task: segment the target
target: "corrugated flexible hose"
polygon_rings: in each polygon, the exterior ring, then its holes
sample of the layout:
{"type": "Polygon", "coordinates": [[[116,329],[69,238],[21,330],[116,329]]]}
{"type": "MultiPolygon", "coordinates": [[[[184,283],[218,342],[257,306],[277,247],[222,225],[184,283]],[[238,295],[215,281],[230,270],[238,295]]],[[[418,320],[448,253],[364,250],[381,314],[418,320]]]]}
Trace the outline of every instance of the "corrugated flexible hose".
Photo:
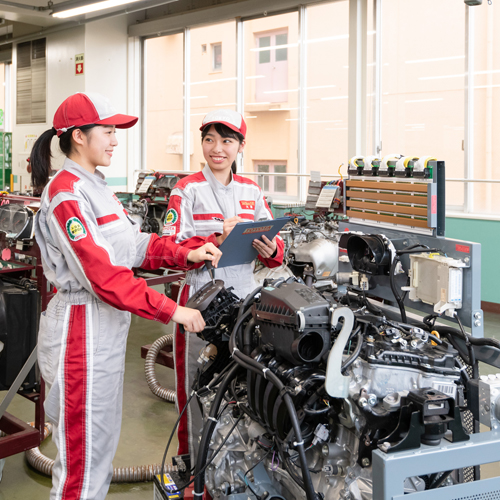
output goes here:
{"type": "Polygon", "coordinates": [[[171,334],[160,337],[152,344],[147,354],[145,364],[145,370],[146,380],[149,387],[153,394],[169,402],[175,403],[176,399],[176,391],[162,387],[157,380],[155,372],[155,365],[158,354],[165,347],[173,344],[174,336],[175,335],[171,334]]]}
{"type": "MultiPolygon", "coordinates": [[[[113,470],[112,483],[122,483],[143,482],[152,481],[154,476],[160,474],[161,468],[161,464],[152,464],[141,466],[134,466],[114,468],[113,470]]],[[[42,473],[48,476],[52,476],[52,470],[54,465],[54,461],[46,456],[40,451],[39,447],[35,447],[25,452],[27,460],[32,467],[42,473]]],[[[46,423],[44,429],[44,441],[52,432],[52,424],[46,423]]],[[[169,472],[176,471],[177,468],[170,465],[165,465],[164,472],[169,472]]],[[[30,425],[35,426],[31,422],[30,425]]]]}

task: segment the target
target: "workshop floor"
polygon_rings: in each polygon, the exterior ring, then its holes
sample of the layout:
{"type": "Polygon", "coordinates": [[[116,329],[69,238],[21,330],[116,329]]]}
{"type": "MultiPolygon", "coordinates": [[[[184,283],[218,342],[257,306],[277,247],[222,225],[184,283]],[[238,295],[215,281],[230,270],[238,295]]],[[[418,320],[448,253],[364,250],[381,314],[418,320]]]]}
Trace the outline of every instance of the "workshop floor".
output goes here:
{"type": "MultiPolygon", "coordinates": [[[[174,405],[160,400],[151,393],[145,381],[144,372],[144,361],[140,356],[140,346],[151,343],[159,337],[171,332],[171,327],[139,318],[133,316],[128,342],[125,379],[123,422],[121,438],[114,464],[115,467],[134,465],[141,465],[161,462],[162,457],[167,440],[177,416],[174,405]]],[[[0,487],[0,500],[48,500],[51,484],[51,480],[32,469],[26,462],[23,453],[7,458],[0,487]]],[[[139,500],[153,500],[153,483],[111,485],[108,499],[139,500]]],[[[34,418],[33,405],[17,395],[9,408],[9,412],[29,422],[34,418]]],[[[485,313],[485,335],[500,339],[500,314],[485,313]]],[[[162,385],[173,388],[174,379],[172,370],[157,364],[156,376],[162,385]]],[[[491,464],[482,468],[484,477],[500,475],[500,464],[491,464]]],[[[42,445],[42,451],[53,459],[55,456],[55,448],[49,440],[42,445]]],[[[481,366],[481,373],[495,373],[500,370],[487,366],[481,366]]],[[[172,444],[171,451],[176,451],[176,440],[172,444]]]]}

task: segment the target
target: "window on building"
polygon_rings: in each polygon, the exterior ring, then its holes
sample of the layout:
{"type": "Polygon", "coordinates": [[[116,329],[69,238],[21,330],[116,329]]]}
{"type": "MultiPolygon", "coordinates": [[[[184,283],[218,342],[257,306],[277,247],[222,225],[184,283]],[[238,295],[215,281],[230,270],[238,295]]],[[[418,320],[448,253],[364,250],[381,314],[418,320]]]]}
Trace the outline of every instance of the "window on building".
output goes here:
{"type": "Polygon", "coordinates": [[[259,102],[286,102],[288,99],[287,95],[288,85],[288,28],[282,28],[271,32],[263,33],[256,33],[256,45],[257,47],[256,56],[257,61],[256,70],[256,89],[255,101],[259,102]]]}
{"type": "Polygon", "coordinates": [[[35,40],[17,44],[16,104],[16,124],[46,123],[46,38],[35,40]]]}
{"type": "Polygon", "coordinates": [[[222,69],[222,44],[220,43],[214,43],[216,44],[212,44],[212,70],[215,71],[221,71],[222,69]]]}
{"type": "MultiPolygon", "coordinates": [[[[262,190],[267,194],[287,194],[287,176],[271,175],[257,175],[257,181],[262,190]]],[[[286,165],[286,161],[273,162],[267,161],[254,161],[254,171],[263,174],[268,173],[279,174],[281,173],[286,174],[287,170],[286,165]]]]}

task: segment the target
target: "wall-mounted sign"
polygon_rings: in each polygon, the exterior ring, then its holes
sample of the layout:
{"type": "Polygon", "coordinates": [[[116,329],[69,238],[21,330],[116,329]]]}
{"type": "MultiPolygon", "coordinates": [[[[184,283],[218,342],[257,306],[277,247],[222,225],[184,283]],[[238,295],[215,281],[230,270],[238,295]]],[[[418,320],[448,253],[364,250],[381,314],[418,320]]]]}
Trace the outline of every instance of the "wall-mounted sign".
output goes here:
{"type": "Polygon", "coordinates": [[[84,55],[83,53],[75,56],[75,75],[83,75],[84,73],[84,55]]]}

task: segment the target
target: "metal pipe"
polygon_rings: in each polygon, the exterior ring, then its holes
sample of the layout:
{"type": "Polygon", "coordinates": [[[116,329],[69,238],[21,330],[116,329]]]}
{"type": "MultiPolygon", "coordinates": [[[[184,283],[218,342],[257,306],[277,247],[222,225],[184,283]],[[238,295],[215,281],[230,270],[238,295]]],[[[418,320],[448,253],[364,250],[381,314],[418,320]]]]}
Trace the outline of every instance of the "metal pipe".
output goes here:
{"type": "Polygon", "coordinates": [[[175,403],[176,399],[176,391],[162,387],[158,381],[155,374],[155,367],[156,359],[160,350],[165,347],[173,344],[174,336],[175,335],[171,334],[159,338],[151,346],[146,357],[145,366],[145,373],[148,386],[155,395],[168,402],[175,403]]]}
{"type": "MultiPolygon", "coordinates": [[[[142,466],[134,466],[115,468],[113,470],[112,483],[134,482],[143,482],[152,481],[154,476],[161,473],[161,464],[151,464],[142,466]]],[[[48,476],[51,476],[55,461],[46,456],[40,451],[39,447],[35,447],[25,452],[28,463],[36,470],[48,476]]],[[[44,429],[44,441],[52,432],[52,424],[46,423],[44,429]]],[[[177,467],[169,465],[164,468],[164,472],[172,472],[177,470],[177,467]]],[[[29,424],[34,426],[34,422],[29,424]]]]}

